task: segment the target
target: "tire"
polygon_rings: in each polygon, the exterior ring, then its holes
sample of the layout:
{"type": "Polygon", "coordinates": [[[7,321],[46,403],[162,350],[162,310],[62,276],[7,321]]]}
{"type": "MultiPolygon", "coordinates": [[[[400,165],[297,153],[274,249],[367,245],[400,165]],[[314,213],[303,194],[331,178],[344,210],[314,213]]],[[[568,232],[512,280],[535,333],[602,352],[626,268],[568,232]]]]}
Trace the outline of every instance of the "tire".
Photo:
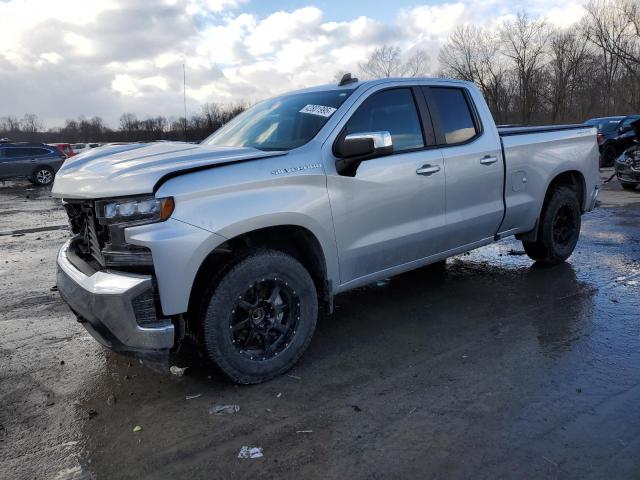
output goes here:
{"type": "Polygon", "coordinates": [[[620,182],[623,189],[628,190],[635,190],[637,186],[637,185],[632,183],[620,182]]]}
{"type": "Polygon", "coordinates": [[[211,361],[232,381],[242,384],[254,384],[264,382],[291,369],[308,347],[316,327],[318,312],[317,292],[313,281],[306,269],[293,257],[278,251],[260,250],[233,266],[217,285],[205,298],[203,325],[203,338],[206,351],[211,361]]]}
{"type": "Polygon", "coordinates": [[[55,176],[55,172],[52,168],[45,166],[41,167],[38,167],[34,172],[32,176],[33,182],[37,185],[41,186],[45,186],[50,185],[53,181],[55,176]]]}
{"type": "Polygon", "coordinates": [[[574,250],[578,240],[581,226],[581,209],[576,192],[571,188],[562,186],[555,188],[545,206],[540,219],[537,238],[536,242],[523,241],[523,247],[528,256],[537,262],[548,265],[555,265],[563,262],[570,257],[574,250]]]}
{"type": "Polygon", "coordinates": [[[609,143],[603,147],[602,153],[603,167],[610,167],[614,165],[614,162],[617,156],[617,150],[615,144],[609,143]]]}

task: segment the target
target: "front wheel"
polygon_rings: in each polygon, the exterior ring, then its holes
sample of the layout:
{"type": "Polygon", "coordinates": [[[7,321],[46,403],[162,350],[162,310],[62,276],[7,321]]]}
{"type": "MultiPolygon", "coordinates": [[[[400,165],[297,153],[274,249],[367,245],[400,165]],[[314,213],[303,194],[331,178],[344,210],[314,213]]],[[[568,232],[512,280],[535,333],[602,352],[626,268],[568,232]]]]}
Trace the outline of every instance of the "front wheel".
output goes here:
{"type": "Polygon", "coordinates": [[[524,250],[531,259],[544,264],[553,265],[561,263],[567,259],[573,252],[578,240],[581,224],[581,210],[576,192],[568,187],[556,187],[546,205],[540,219],[537,238],[536,242],[522,241],[524,250]]]}
{"type": "Polygon", "coordinates": [[[623,189],[628,190],[635,190],[637,185],[633,183],[620,182],[623,189]]]}
{"type": "Polygon", "coordinates": [[[208,356],[232,381],[243,384],[251,384],[263,382],[283,373],[292,367],[308,347],[315,329],[318,312],[317,294],[314,283],[306,269],[294,258],[281,252],[270,250],[261,250],[242,260],[229,271],[209,295],[204,316],[204,342],[208,356]]]}

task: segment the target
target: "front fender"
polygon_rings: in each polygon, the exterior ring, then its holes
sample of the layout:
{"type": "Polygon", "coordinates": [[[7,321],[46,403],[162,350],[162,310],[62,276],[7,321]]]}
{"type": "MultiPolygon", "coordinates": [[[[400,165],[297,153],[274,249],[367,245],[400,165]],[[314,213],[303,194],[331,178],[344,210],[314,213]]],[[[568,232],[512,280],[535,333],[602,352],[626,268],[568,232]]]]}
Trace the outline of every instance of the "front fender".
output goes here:
{"type": "Polygon", "coordinates": [[[188,310],[189,299],[193,283],[201,264],[211,251],[227,240],[221,236],[198,227],[171,218],[164,222],[126,228],[125,235],[127,243],[144,246],[151,250],[153,259],[162,310],[166,316],[183,313],[188,310]]]}
{"type": "MultiPolygon", "coordinates": [[[[282,226],[296,226],[303,227],[316,237],[323,252],[328,278],[335,285],[339,284],[339,265],[331,212],[326,184],[326,177],[323,170],[278,176],[256,172],[256,165],[239,164],[232,167],[199,172],[175,178],[169,181],[157,192],[157,196],[173,196],[176,204],[173,218],[228,239],[263,228],[282,226]]],[[[281,166],[276,163],[270,163],[270,171],[281,166]]]]}

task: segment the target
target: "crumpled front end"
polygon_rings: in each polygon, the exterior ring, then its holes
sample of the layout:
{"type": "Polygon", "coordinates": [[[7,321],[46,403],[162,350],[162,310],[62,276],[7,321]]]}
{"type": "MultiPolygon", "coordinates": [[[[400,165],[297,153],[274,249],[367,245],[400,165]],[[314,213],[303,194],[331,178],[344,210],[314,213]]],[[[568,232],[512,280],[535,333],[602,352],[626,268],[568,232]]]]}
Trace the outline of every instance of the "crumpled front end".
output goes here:
{"type": "Polygon", "coordinates": [[[74,240],[70,240],[61,249],[58,255],[57,286],[62,297],[92,336],[106,347],[122,353],[165,353],[175,345],[175,329],[171,320],[159,316],[155,299],[152,276],[122,272],[98,271],[76,254],[73,248],[74,240]]]}
{"type": "Polygon", "coordinates": [[[628,149],[615,160],[615,169],[618,180],[625,183],[640,184],[640,145],[638,145],[628,149]]]}
{"type": "MultiPolygon", "coordinates": [[[[121,353],[150,353],[167,352],[178,344],[182,315],[188,311],[192,287],[197,273],[205,258],[226,239],[211,232],[170,217],[171,211],[161,214],[164,199],[151,199],[147,195],[116,200],[89,200],[71,199],[63,200],[74,236],[60,251],[58,257],[58,288],[61,295],[90,333],[105,346],[121,353]],[[137,205],[137,213],[129,218],[123,214],[137,205]],[[159,209],[150,208],[157,200],[159,209]]],[[[166,205],[173,206],[173,198],[166,205]]]]}

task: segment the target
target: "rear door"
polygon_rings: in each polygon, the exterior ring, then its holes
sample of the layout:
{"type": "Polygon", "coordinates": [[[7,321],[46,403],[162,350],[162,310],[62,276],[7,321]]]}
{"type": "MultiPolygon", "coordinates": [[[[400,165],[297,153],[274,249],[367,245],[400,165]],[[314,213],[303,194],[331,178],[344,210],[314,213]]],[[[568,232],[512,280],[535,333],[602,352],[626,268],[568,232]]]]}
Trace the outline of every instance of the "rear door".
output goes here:
{"type": "MultiPolygon", "coordinates": [[[[434,137],[430,119],[417,106],[426,105],[418,87],[403,86],[378,90],[354,106],[344,125],[338,127],[344,134],[380,131],[387,131],[392,135],[394,154],[363,161],[353,176],[327,171],[327,183],[340,261],[341,283],[345,284],[428,256],[441,251],[445,226],[444,210],[445,190],[444,167],[441,152],[434,147],[434,137]]],[[[332,153],[333,139],[323,147],[334,165],[336,159],[332,153]]]]}
{"type": "Polygon", "coordinates": [[[32,149],[25,147],[5,147],[5,156],[3,160],[3,176],[9,176],[13,177],[30,175],[32,167],[30,160],[32,157],[30,154],[32,149]]]}
{"type": "Polygon", "coordinates": [[[7,147],[0,147],[0,178],[7,178],[12,176],[12,166],[9,160],[6,155],[7,147]]]}
{"type": "Polygon", "coordinates": [[[447,238],[447,250],[474,243],[494,236],[502,220],[503,214],[503,193],[504,171],[502,154],[499,139],[483,127],[469,91],[463,87],[441,87],[424,87],[423,90],[433,117],[437,144],[441,146],[446,172],[446,215],[447,229],[450,234],[447,238]]]}

